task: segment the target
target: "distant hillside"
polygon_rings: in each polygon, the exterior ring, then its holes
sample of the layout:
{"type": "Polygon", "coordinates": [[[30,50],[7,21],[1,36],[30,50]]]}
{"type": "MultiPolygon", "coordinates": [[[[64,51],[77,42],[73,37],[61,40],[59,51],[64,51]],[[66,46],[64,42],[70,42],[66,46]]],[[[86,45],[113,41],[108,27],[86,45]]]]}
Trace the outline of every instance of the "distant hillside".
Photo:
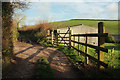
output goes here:
{"type": "Polygon", "coordinates": [[[99,21],[97,20],[102,21],[117,21],[119,20],[114,20],[102,19],[70,19],[73,20],[90,20],[99,21]]]}
{"type": "Polygon", "coordinates": [[[71,20],[63,21],[51,22],[50,24],[54,25],[55,30],[56,29],[65,27],[77,25],[81,25],[81,24],[93,27],[98,27],[98,23],[100,22],[104,22],[106,31],[107,32],[111,34],[117,34],[118,32],[118,21],[116,20],[98,20],[86,19],[88,20],[84,19],[79,19],[81,20],[77,19],[73,19],[71,20]]]}
{"type": "Polygon", "coordinates": [[[53,29],[54,28],[55,29],[62,28],[70,26],[83,25],[85,25],[93,27],[98,27],[98,23],[100,22],[104,22],[105,26],[105,28],[106,32],[107,32],[111,34],[118,34],[118,21],[116,20],[102,20],[88,19],[70,19],[72,20],[63,21],[59,21],[47,23],[33,25],[31,26],[26,26],[19,29],[26,30],[37,29],[37,28],[45,26],[44,27],[46,26],[49,27],[53,29]]]}

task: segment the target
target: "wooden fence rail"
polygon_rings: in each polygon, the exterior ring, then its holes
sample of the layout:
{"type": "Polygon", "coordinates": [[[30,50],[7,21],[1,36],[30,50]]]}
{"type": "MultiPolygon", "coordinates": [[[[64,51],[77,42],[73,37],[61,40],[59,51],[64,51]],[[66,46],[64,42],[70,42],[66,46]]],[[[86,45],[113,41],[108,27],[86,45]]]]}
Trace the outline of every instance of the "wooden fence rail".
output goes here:
{"type": "Polygon", "coordinates": [[[105,49],[105,48],[93,45],[84,43],[71,40],[71,42],[73,42],[78,44],[85,45],[89,47],[93,48],[97,50],[100,50],[104,52],[108,53],[108,49],[105,49]]]}
{"type": "Polygon", "coordinates": [[[87,37],[85,36],[90,37],[107,37],[108,35],[108,33],[93,33],[89,34],[75,34],[70,36],[82,36],[87,37]]]}
{"type": "Polygon", "coordinates": [[[71,47],[79,52],[83,55],[88,57],[96,62],[97,62],[106,68],[108,67],[108,64],[104,63],[105,62],[99,61],[99,60],[95,58],[90,55],[89,55],[82,51],[77,49],[78,48],[76,48],[72,46],[71,47]]]}
{"type": "MultiPolygon", "coordinates": [[[[104,67],[107,68],[108,66],[108,64],[104,63],[104,52],[108,53],[108,49],[105,49],[104,46],[105,40],[104,38],[108,36],[108,33],[105,33],[105,27],[103,22],[99,22],[101,23],[98,23],[98,33],[84,34],[71,34],[71,32],[70,27],[69,27],[67,32],[65,33],[59,33],[61,32],[57,33],[55,33],[54,32],[55,36],[53,36],[53,31],[51,37],[52,37],[51,40],[52,40],[52,44],[54,44],[53,41],[57,43],[57,45],[61,44],[65,44],[64,45],[66,44],[70,47],[68,48],[72,48],[77,51],[79,55],[84,55],[85,57],[85,63],[88,64],[89,64],[89,59],[91,59],[95,61],[96,63],[97,61],[98,68],[100,68],[104,69],[104,67]],[[98,37],[98,46],[97,46],[90,44],[89,45],[88,38],[89,37],[98,37]],[[88,47],[96,49],[96,50],[98,54],[97,59],[94,57],[88,54],[88,49],[89,51],[88,47]],[[84,45],[85,47],[85,52],[84,52],[80,50],[81,46],[80,45],[84,45]],[[81,42],[80,41],[80,37],[85,37],[85,43],[81,42]],[[78,46],[78,50],[76,47],[75,49],[75,44],[77,44],[78,46]],[[75,41],[75,37],[79,38],[78,39],[78,41],[75,41]],[[68,36],[66,35],[67,33],[68,35],[68,36]],[[70,44],[73,43],[73,45],[70,44]],[[63,35],[65,36],[60,36],[63,35]]],[[[56,30],[55,32],[57,32],[56,30]]]]}

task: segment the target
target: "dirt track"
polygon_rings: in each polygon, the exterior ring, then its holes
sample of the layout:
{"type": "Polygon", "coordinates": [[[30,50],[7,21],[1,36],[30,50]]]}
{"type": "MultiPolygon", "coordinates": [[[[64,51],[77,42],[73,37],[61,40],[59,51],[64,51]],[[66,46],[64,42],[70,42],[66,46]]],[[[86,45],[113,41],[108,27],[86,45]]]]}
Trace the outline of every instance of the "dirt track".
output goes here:
{"type": "Polygon", "coordinates": [[[65,55],[61,52],[53,48],[39,46],[37,45],[32,45],[21,42],[16,42],[14,46],[15,47],[14,52],[15,52],[15,56],[13,60],[11,60],[13,65],[12,65],[10,70],[8,71],[6,76],[4,77],[9,78],[33,78],[33,77],[35,73],[35,65],[37,61],[40,57],[44,57],[47,58],[50,63],[50,65],[54,73],[57,78],[78,78],[81,76],[77,74],[76,74],[74,70],[73,71],[72,66],[65,55]]]}

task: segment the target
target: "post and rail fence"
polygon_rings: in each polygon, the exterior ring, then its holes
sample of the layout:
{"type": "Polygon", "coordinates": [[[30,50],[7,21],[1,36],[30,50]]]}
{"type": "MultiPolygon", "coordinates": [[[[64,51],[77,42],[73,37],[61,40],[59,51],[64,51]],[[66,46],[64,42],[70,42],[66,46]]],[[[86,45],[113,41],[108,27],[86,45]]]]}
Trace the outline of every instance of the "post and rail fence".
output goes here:
{"type": "Polygon", "coordinates": [[[49,31],[48,40],[50,40],[50,35],[51,37],[52,44],[55,44],[55,42],[57,46],[60,44],[64,44],[65,46],[65,44],[69,46],[69,48],[72,48],[77,51],[79,55],[81,55],[85,56],[85,63],[88,64],[89,64],[89,59],[91,59],[96,62],[97,62],[97,64],[98,68],[102,68],[103,69],[108,67],[108,64],[104,63],[104,52],[108,53],[108,49],[105,49],[104,47],[105,41],[105,37],[109,36],[108,35],[108,33],[105,33],[105,27],[103,22],[99,22],[98,25],[98,33],[93,33],[89,34],[85,33],[87,34],[70,34],[72,33],[70,29],[70,27],[68,27],[68,29],[66,33],[60,33],[60,30],[58,33],[57,30],[54,30],[54,33],[51,29],[51,31],[49,31]],[[89,37],[98,37],[98,46],[90,44],[89,45],[88,38],[89,37]],[[88,53],[88,47],[96,49],[96,50],[98,54],[97,58],[94,57],[89,54],[88,53]],[[81,42],[80,41],[80,37],[85,37],[85,43],[81,42]],[[81,51],[80,48],[81,48],[80,45],[84,45],[85,47],[85,51],[81,51]],[[75,46],[75,44],[78,44],[78,50],[75,46]],[[75,41],[75,37],[79,38],[78,39],[78,41],[75,41]],[[73,43],[73,45],[70,44],[73,43]]]}

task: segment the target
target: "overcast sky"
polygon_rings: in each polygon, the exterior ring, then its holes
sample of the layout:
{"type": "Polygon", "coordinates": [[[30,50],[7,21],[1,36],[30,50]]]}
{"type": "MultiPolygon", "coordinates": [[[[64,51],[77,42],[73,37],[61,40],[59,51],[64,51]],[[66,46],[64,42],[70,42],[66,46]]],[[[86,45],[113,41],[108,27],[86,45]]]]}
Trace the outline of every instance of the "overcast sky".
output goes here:
{"type": "Polygon", "coordinates": [[[118,18],[118,0],[99,0],[101,1],[97,0],[96,1],[94,0],[76,0],[76,3],[75,0],[68,0],[70,1],[66,0],[59,0],[55,1],[53,0],[48,2],[47,0],[44,0],[44,3],[43,0],[34,0],[34,1],[31,5],[30,9],[29,9],[22,13],[26,16],[25,23],[27,25],[33,25],[37,23],[41,20],[48,20],[49,22],[60,21],[74,19],[109,19],[113,20],[113,19],[117,20],[118,18]]]}

